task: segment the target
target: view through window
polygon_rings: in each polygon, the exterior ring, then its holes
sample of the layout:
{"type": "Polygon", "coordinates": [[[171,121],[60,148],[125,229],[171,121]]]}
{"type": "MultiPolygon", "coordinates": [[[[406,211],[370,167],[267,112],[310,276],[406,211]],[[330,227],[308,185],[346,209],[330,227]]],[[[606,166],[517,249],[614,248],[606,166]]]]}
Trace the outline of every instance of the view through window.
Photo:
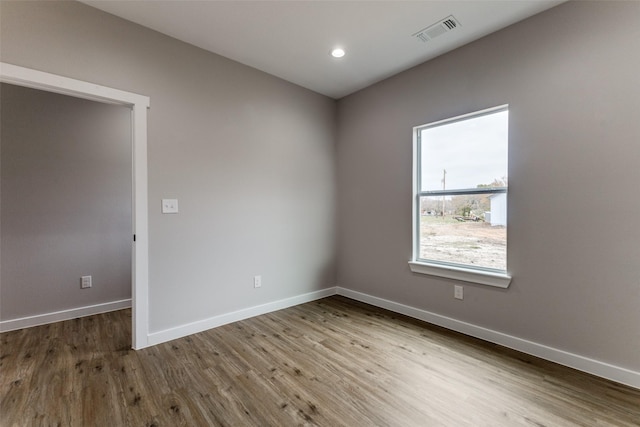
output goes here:
{"type": "Polygon", "coordinates": [[[502,106],[430,124],[416,128],[416,184],[417,190],[415,260],[457,265],[480,269],[506,271],[508,160],[508,106],[502,106]]]}

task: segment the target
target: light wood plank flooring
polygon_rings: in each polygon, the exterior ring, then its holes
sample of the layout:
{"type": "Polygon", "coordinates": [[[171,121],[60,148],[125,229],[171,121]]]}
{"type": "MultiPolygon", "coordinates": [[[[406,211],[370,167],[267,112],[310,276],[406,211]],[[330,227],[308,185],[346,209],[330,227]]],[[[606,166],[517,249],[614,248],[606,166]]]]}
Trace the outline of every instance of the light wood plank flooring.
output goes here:
{"type": "Polygon", "coordinates": [[[125,310],[2,334],[0,358],[0,425],[11,426],[403,426],[640,426],[640,391],[360,303],[336,296],[243,321],[139,351],[130,350],[130,312],[125,310]]]}

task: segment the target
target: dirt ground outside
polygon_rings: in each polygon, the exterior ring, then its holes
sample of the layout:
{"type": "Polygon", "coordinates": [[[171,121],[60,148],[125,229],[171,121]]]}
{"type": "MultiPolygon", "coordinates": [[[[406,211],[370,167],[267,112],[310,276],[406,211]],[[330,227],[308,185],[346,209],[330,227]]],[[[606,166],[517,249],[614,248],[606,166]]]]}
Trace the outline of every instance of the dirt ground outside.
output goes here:
{"type": "Polygon", "coordinates": [[[450,216],[426,216],[421,216],[420,239],[420,257],[427,259],[506,270],[506,226],[492,226],[488,223],[481,221],[467,221],[461,222],[450,216]]]}

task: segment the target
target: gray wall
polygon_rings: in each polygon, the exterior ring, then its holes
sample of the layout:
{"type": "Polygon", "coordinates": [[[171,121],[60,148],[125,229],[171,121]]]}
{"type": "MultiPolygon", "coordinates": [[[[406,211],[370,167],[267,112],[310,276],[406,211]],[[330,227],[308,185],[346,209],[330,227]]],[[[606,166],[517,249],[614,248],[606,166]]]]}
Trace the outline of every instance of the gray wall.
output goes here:
{"type": "Polygon", "coordinates": [[[151,96],[149,126],[150,288],[151,330],[155,331],[336,284],[335,218],[336,178],[338,186],[337,284],[634,370],[640,370],[640,315],[639,232],[635,220],[640,207],[636,184],[640,181],[640,92],[640,24],[640,2],[569,2],[339,101],[337,121],[335,102],[299,87],[77,3],[1,2],[1,60],[151,96]],[[509,268],[515,279],[507,291],[467,284],[464,301],[454,301],[451,281],[410,274],[407,263],[411,255],[411,127],[502,103],[510,103],[510,143],[509,268]],[[162,216],[159,211],[161,197],[179,198],[181,214],[162,216]],[[254,291],[250,280],[254,274],[263,274],[263,288],[254,291]]]}
{"type": "Polygon", "coordinates": [[[335,285],[335,101],[256,70],[202,50],[76,2],[0,2],[2,61],[150,96],[151,102],[148,125],[150,329],[154,332],[237,310],[335,285]],[[160,199],[178,198],[180,211],[179,215],[161,215],[160,199]],[[263,275],[262,289],[253,289],[253,275],[263,275]]]}
{"type": "Polygon", "coordinates": [[[338,101],[339,264],[338,285],[409,305],[637,371],[640,367],[640,230],[638,226],[640,166],[640,2],[569,2],[338,101]],[[452,281],[410,273],[407,262],[411,257],[412,127],[430,122],[506,103],[510,104],[509,201],[508,268],[515,278],[507,291],[480,285],[465,285],[465,300],[454,300],[452,281]]]}
{"type": "Polygon", "coordinates": [[[126,107],[103,104],[2,83],[0,92],[1,221],[0,225],[1,267],[0,320],[6,320],[131,298],[131,239],[132,231],[131,194],[131,111],[126,107]],[[81,289],[79,280],[82,275],[92,275],[93,288],[81,289]]]}

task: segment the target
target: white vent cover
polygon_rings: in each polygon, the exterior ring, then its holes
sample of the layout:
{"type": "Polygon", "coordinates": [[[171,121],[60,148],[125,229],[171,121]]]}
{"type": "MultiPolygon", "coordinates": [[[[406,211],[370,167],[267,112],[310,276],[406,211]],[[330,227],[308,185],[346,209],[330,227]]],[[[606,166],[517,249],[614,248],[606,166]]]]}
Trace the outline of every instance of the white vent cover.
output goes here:
{"type": "Polygon", "coordinates": [[[419,31],[413,35],[423,42],[427,42],[445,33],[453,30],[460,27],[460,23],[451,15],[446,18],[430,26],[419,31]]]}

